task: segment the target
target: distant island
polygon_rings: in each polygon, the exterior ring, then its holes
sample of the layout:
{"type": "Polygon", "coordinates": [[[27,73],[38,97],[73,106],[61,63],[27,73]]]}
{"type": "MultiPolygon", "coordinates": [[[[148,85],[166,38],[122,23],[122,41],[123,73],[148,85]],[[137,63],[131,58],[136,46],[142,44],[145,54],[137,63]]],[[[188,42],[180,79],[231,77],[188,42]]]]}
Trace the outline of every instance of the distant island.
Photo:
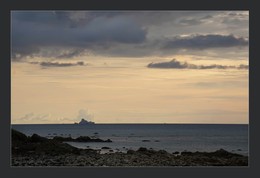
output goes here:
{"type": "Polygon", "coordinates": [[[82,118],[80,122],[78,123],[75,122],[74,124],[86,125],[91,124],[95,124],[95,122],[89,121],[86,120],[82,118]]]}

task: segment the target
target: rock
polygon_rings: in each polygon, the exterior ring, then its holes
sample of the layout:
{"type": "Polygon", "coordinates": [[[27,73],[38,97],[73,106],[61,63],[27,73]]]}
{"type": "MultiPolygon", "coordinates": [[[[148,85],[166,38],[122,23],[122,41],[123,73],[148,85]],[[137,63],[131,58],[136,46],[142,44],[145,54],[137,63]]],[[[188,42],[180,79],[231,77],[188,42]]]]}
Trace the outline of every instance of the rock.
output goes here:
{"type": "MultiPolygon", "coordinates": [[[[11,165],[14,166],[86,166],[248,166],[248,156],[245,156],[228,152],[225,150],[221,149],[214,152],[195,152],[183,151],[180,155],[177,151],[170,154],[164,150],[157,151],[141,147],[136,151],[132,150],[128,150],[127,153],[112,152],[113,150],[108,147],[102,147],[102,149],[106,149],[107,154],[100,154],[99,151],[91,149],[79,149],[65,143],[51,139],[41,142],[30,142],[31,138],[27,137],[21,133],[18,133],[24,141],[14,147],[12,143],[12,156],[11,165]]],[[[36,141],[41,136],[35,135],[36,141]]]]}
{"type": "Polygon", "coordinates": [[[100,149],[111,149],[108,147],[103,147],[100,149]]]}
{"type": "Polygon", "coordinates": [[[44,137],[42,137],[36,134],[33,134],[30,138],[30,142],[44,142],[48,141],[48,139],[44,137]]]}
{"type": "Polygon", "coordinates": [[[163,154],[168,154],[168,152],[164,150],[160,150],[156,153],[163,154]]]}
{"type": "Polygon", "coordinates": [[[104,142],[113,142],[109,139],[108,139],[104,142]]]}
{"type": "Polygon", "coordinates": [[[142,142],[150,142],[150,140],[142,140],[142,142]]]}
{"type": "Polygon", "coordinates": [[[78,137],[75,139],[74,139],[70,137],[65,137],[55,136],[53,139],[53,140],[63,142],[69,141],[72,142],[113,142],[110,139],[104,140],[97,138],[91,138],[87,136],[82,136],[78,137]]]}
{"type": "Polygon", "coordinates": [[[188,156],[193,154],[193,153],[188,151],[185,151],[181,152],[181,156],[182,155],[188,156]]]}
{"type": "Polygon", "coordinates": [[[127,154],[134,154],[136,152],[133,150],[129,150],[128,149],[127,154]]]}
{"type": "Polygon", "coordinates": [[[70,137],[64,137],[56,136],[52,138],[54,139],[52,140],[63,142],[68,141],[72,141],[74,140],[70,137]]]}
{"type": "Polygon", "coordinates": [[[143,147],[141,147],[136,151],[140,152],[144,152],[149,150],[148,149],[143,147]]]}
{"type": "MultiPolygon", "coordinates": [[[[73,141],[82,142],[88,142],[93,139],[89,138],[91,137],[86,136],[81,136],[77,138],[73,141]]],[[[94,140],[95,140],[95,139],[94,138],[94,140]]]]}
{"type": "Polygon", "coordinates": [[[178,151],[176,151],[171,154],[176,154],[174,155],[181,153],[178,151]]]}
{"type": "Polygon", "coordinates": [[[220,149],[214,152],[209,153],[209,155],[214,156],[221,157],[225,157],[229,158],[235,156],[240,156],[238,157],[243,156],[235,153],[231,153],[223,149],[220,149]]]}
{"type": "Polygon", "coordinates": [[[28,141],[28,137],[24,134],[16,130],[12,129],[12,134],[11,132],[12,136],[12,141],[20,141],[24,142],[28,141]]]}
{"type": "Polygon", "coordinates": [[[94,122],[85,120],[83,117],[80,122],[78,124],[83,125],[96,124],[94,122]]]}

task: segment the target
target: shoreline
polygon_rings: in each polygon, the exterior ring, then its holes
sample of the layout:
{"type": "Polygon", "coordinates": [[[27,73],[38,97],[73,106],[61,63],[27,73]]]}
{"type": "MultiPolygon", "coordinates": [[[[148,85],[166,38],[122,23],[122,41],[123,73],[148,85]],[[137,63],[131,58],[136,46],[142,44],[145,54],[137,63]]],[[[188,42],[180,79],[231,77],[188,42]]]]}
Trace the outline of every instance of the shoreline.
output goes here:
{"type": "MultiPolygon", "coordinates": [[[[64,143],[62,139],[48,139],[35,134],[30,137],[22,133],[12,129],[12,149],[11,166],[16,167],[51,167],[55,166],[61,167],[66,166],[93,167],[108,167],[112,166],[121,167],[138,167],[161,166],[165,167],[200,166],[206,167],[211,166],[248,166],[248,156],[244,156],[239,154],[229,152],[223,149],[220,149],[213,152],[193,152],[187,151],[170,153],[164,150],[158,150],[158,151],[141,147],[137,150],[129,150],[125,153],[121,152],[110,152],[109,147],[104,147],[104,150],[107,150],[107,153],[101,153],[97,150],[89,149],[82,149],[74,147],[66,143],[64,143]]],[[[88,138],[82,141],[92,141],[88,138]]],[[[101,139],[99,141],[104,142],[101,139]]]]}

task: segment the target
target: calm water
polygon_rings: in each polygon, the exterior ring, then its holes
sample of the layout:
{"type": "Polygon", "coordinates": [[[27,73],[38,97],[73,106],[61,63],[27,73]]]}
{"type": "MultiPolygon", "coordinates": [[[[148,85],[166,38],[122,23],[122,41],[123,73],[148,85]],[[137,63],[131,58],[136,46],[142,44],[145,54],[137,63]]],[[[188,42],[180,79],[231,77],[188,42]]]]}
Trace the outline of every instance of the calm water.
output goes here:
{"type": "Polygon", "coordinates": [[[248,154],[248,125],[238,125],[204,124],[105,124],[85,125],[63,124],[48,124],[44,125],[12,125],[13,128],[24,133],[29,136],[35,133],[50,138],[56,135],[66,137],[70,136],[74,138],[81,136],[89,136],[104,139],[111,139],[113,143],[69,143],[72,145],[81,148],[88,148],[99,149],[104,146],[109,147],[115,151],[120,151],[124,152],[128,149],[137,149],[140,147],[152,148],[156,150],[164,149],[169,152],[182,151],[186,150],[191,151],[214,151],[221,148],[231,152],[234,152],[246,155],[248,154]]]}

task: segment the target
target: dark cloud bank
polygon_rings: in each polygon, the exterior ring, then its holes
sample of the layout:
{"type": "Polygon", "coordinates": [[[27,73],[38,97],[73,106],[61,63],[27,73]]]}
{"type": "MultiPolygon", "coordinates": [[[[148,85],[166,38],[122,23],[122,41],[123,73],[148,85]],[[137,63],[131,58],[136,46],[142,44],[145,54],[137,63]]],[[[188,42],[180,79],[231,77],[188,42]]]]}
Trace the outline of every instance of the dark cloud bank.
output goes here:
{"type": "MultiPolygon", "coordinates": [[[[196,50],[215,48],[223,48],[248,46],[248,38],[240,37],[229,34],[225,35],[221,34],[189,34],[184,37],[180,36],[164,37],[160,36],[156,39],[148,39],[149,28],[152,26],[161,26],[163,29],[163,24],[174,21],[177,26],[183,23],[187,24],[191,23],[195,25],[199,23],[194,22],[195,18],[198,14],[204,14],[205,12],[198,13],[198,12],[149,12],[135,11],[132,12],[122,11],[34,11],[12,11],[11,16],[11,32],[12,54],[12,60],[14,61],[22,59],[26,57],[32,57],[36,56],[54,58],[56,59],[71,58],[83,55],[89,52],[100,55],[123,56],[131,57],[132,56],[148,56],[156,54],[173,53],[181,49],[196,50]],[[177,23],[176,18],[185,18],[185,16],[194,17],[194,19],[184,19],[177,23]]],[[[198,17],[201,24],[204,20],[213,17],[209,16],[198,17]]],[[[217,14],[217,12],[211,14],[217,14]]]]}
{"type": "Polygon", "coordinates": [[[106,49],[113,45],[120,44],[135,44],[142,43],[146,38],[146,30],[128,17],[114,16],[111,17],[101,13],[100,15],[96,17],[92,14],[88,17],[81,17],[76,13],[72,13],[63,11],[59,12],[46,11],[40,12],[19,12],[12,12],[11,34],[12,50],[12,58],[15,60],[20,58],[37,54],[41,56],[64,58],[76,56],[84,52],[85,49],[91,50],[100,49],[106,49]],[[66,55],[62,55],[64,49],[70,52],[66,55]],[[53,50],[53,52],[43,52],[44,47],[50,51],[53,50]]]}
{"type": "Polygon", "coordinates": [[[184,37],[175,37],[171,39],[167,39],[164,44],[163,47],[165,49],[174,49],[178,48],[189,49],[201,49],[216,48],[220,48],[242,46],[247,46],[248,44],[248,40],[244,38],[240,37],[236,37],[233,35],[224,35],[211,34],[207,35],[192,35],[184,37]]]}
{"type": "Polygon", "coordinates": [[[242,64],[238,66],[234,66],[220,65],[215,64],[211,65],[200,65],[190,64],[186,62],[182,63],[181,62],[174,59],[172,60],[168,62],[152,63],[151,63],[146,66],[149,68],[153,68],[170,69],[248,69],[249,67],[248,65],[244,65],[242,64]]]}

